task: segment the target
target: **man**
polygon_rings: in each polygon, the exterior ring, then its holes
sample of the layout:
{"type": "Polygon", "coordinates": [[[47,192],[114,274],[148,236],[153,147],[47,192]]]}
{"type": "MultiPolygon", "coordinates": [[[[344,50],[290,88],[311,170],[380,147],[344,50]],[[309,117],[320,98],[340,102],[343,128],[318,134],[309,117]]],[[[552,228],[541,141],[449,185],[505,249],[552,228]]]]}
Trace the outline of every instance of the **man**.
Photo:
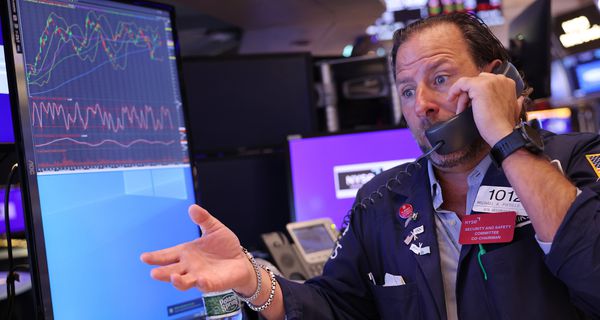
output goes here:
{"type": "MultiPolygon", "coordinates": [[[[393,53],[396,82],[404,116],[415,138],[425,151],[432,147],[424,132],[434,124],[446,121],[470,106],[481,137],[462,149],[445,155],[435,152],[417,165],[394,168],[377,176],[360,190],[349,224],[321,276],[300,285],[280,278],[272,290],[268,272],[252,268],[233,233],[200,207],[192,206],[190,216],[203,230],[202,238],[174,247],[142,255],[142,261],[162,267],[152,270],[152,278],[168,282],[183,290],[195,287],[205,292],[232,288],[242,296],[253,298],[252,306],[268,305],[261,312],[266,318],[312,319],[575,319],[600,316],[600,185],[596,183],[594,155],[600,153],[600,138],[591,134],[559,136],[544,132],[545,150],[541,155],[539,141],[521,133],[523,128],[516,128],[526,96],[516,97],[514,80],[490,72],[508,58],[506,51],[485,25],[476,18],[465,13],[431,18],[409,27],[396,35],[393,53]],[[475,224],[469,214],[484,211],[505,211],[502,207],[510,207],[516,214],[508,215],[511,239],[503,237],[497,241],[460,244],[461,222],[475,224]],[[494,153],[495,165],[489,155],[493,145],[494,153]],[[262,283],[257,294],[257,281],[262,283]]],[[[479,230],[496,229],[500,226],[492,222],[479,230]]],[[[483,218],[507,216],[488,212],[483,218]]]]}

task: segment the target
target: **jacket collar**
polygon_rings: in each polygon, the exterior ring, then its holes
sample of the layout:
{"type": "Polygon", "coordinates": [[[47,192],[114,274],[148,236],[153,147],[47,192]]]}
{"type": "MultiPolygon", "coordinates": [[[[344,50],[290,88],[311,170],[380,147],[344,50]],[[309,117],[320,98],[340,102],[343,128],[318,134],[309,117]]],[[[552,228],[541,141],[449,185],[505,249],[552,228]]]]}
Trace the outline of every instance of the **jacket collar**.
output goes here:
{"type": "MultiPolygon", "coordinates": [[[[403,167],[393,176],[390,178],[398,177],[398,180],[402,183],[396,182],[398,181],[389,183],[391,187],[390,191],[397,194],[405,197],[409,197],[413,193],[415,184],[422,181],[429,181],[428,176],[427,161],[429,161],[425,158],[414,164],[409,164],[403,167]],[[405,175],[408,175],[408,177],[402,177],[405,175]],[[402,172],[406,172],[404,175],[402,172]]],[[[425,189],[429,190],[429,186],[425,189]]]]}

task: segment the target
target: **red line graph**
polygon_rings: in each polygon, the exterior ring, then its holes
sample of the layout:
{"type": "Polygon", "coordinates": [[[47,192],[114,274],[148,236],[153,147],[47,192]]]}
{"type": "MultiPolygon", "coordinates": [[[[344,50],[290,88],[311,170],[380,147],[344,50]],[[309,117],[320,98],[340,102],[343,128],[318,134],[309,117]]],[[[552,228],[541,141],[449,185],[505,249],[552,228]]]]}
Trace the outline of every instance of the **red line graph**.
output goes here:
{"type": "Polygon", "coordinates": [[[116,116],[110,111],[104,110],[99,104],[95,104],[82,107],[75,101],[73,108],[68,108],[59,102],[32,102],[32,126],[42,129],[46,126],[46,120],[50,120],[54,126],[57,121],[67,132],[75,128],[79,128],[85,131],[90,127],[90,121],[98,118],[100,127],[106,130],[116,133],[128,129],[137,129],[159,131],[166,129],[174,130],[170,110],[162,105],[156,115],[153,107],[146,105],[142,107],[130,106],[123,106],[116,109],[116,116]]]}

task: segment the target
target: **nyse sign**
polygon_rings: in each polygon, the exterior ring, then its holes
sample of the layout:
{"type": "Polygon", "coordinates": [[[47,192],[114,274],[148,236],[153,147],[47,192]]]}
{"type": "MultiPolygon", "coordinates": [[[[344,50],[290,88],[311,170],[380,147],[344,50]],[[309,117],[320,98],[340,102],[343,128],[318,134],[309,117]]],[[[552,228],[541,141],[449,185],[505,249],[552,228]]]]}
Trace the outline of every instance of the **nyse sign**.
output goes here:
{"type": "Polygon", "coordinates": [[[354,198],[358,190],[361,187],[376,175],[386,170],[407,162],[414,161],[414,159],[400,159],[397,160],[377,162],[361,163],[335,166],[333,170],[335,182],[336,199],[354,198]]]}

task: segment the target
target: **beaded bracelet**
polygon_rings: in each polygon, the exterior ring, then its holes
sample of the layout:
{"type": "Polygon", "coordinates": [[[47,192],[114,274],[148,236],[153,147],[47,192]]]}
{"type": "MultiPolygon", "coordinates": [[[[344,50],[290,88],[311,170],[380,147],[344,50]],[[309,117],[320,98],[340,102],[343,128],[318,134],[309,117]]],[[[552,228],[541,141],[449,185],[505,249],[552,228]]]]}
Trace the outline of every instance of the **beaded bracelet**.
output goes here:
{"type": "Polygon", "coordinates": [[[263,304],[259,306],[256,306],[250,303],[247,303],[248,307],[254,311],[259,312],[263,311],[269,307],[274,299],[276,286],[277,285],[277,281],[273,272],[267,267],[263,265],[260,265],[269,275],[271,282],[271,289],[267,301],[263,304]]]}
{"type": "Polygon", "coordinates": [[[243,247],[241,247],[242,250],[247,257],[251,263],[253,267],[257,277],[257,288],[253,295],[249,297],[245,297],[234,290],[233,291],[237,296],[238,298],[248,304],[250,302],[255,300],[259,295],[261,290],[262,280],[262,274],[257,263],[256,262],[253,256],[248,250],[243,247]]]}

